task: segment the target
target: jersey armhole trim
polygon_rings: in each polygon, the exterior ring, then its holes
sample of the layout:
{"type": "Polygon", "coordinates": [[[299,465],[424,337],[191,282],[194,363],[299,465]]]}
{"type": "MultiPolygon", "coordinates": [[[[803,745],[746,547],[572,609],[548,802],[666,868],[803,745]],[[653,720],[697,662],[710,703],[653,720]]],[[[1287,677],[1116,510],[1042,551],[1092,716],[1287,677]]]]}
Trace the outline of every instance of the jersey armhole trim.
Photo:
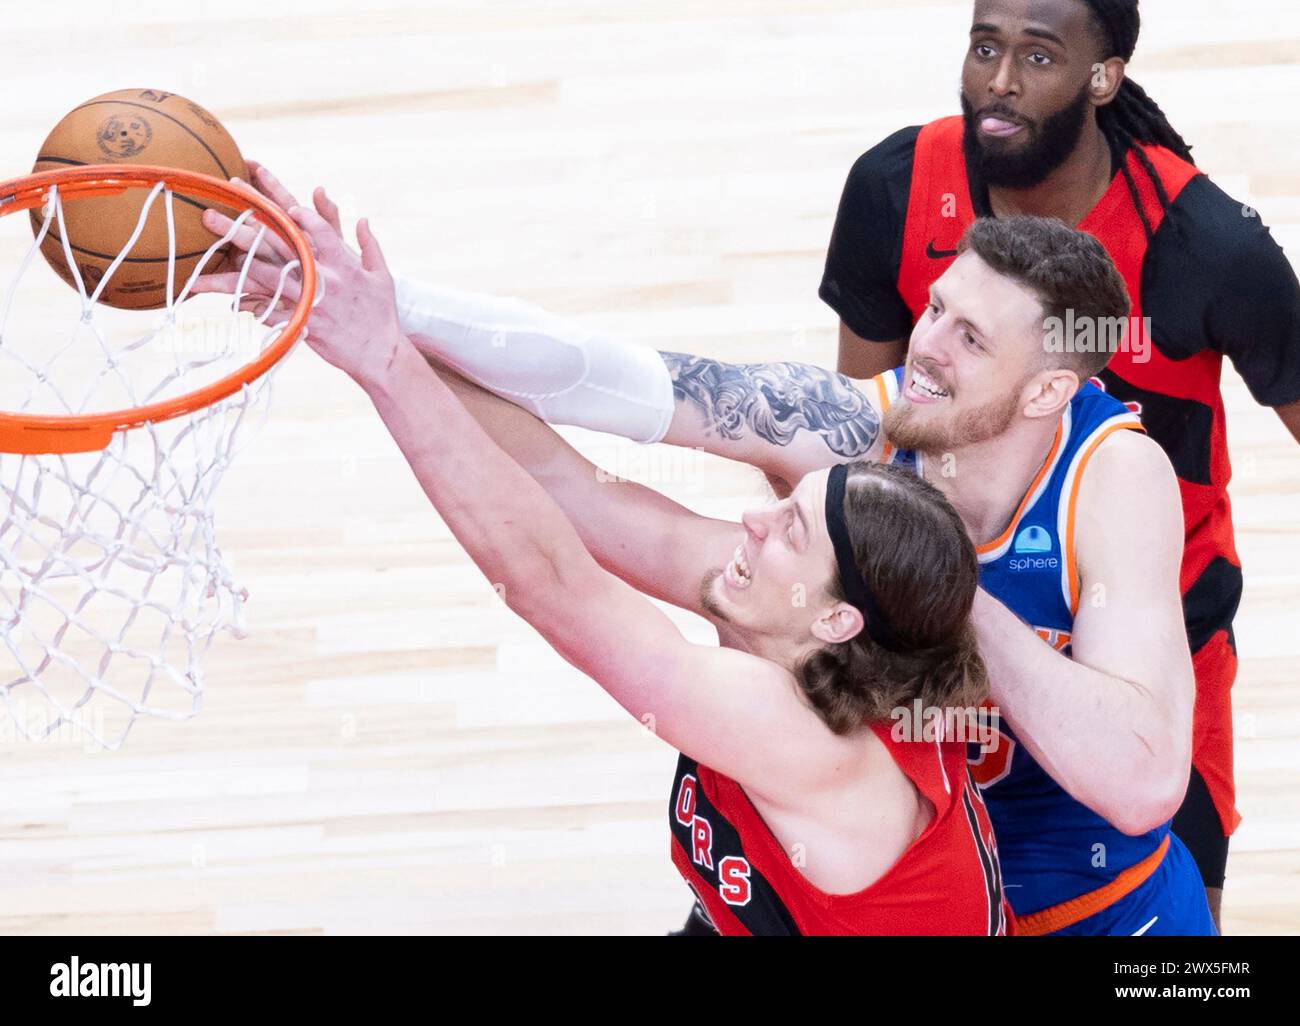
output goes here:
{"type": "MultiPolygon", "coordinates": [[[[876,386],[880,405],[880,417],[883,426],[884,416],[890,408],[898,388],[896,370],[890,370],[876,376],[873,380],[876,386]]],[[[894,448],[887,439],[883,439],[883,446],[880,458],[881,464],[889,464],[892,460],[895,452],[894,448]]]]}
{"type": "Polygon", "coordinates": [[[998,537],[983,545],[977,546],[977,555],[981,563],[1002,557],[1013,538],[1017,527],[1024,514],[1038,499],[1046,486],[1050,483],[1051,475],[1064,450],[1070,434],[1072,417],[1071,409],[1067,406],[1058,425],[1052,446],[1005,530],[998,537]]]}
{"type": "Polygon", "coordinates": [[[1080,448],[1067,472],[1063,488],[1069,499],[1060,506],[1063,523],[1064,550],[1062,592],[1072,616],[1076,617],[1081,599],[1081,577],[1077,564],[1076,533],[1076,517],[1078,500],[1083,474],[1088,462],[1099,446],[1116,431],[1127,430],[1145,432],[1136,414],[1124,413],[1111,418],[1099,425],[1080,448]]]}

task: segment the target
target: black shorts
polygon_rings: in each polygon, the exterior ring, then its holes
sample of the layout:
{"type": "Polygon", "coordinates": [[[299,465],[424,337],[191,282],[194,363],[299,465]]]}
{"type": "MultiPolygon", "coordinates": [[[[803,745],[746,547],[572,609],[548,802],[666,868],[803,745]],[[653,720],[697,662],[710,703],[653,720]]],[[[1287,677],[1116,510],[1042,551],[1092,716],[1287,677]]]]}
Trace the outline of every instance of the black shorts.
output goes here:
{"type": "Polygon", "coordinates": [[[718,932],[709,920],[707,915],[697,901],[693,906],[685,924],[681,930],[671,932],[667,935],[673,937],[712,936],[719,936],[718,932]]]}
{"type": "Polygon", "coordinates": [[[1172,821],[1172,831],[1186,846],[1196,863],[1206,888],[1223,888],[1225,880],[1229,838],[1224,835],[1220,818],[1204,780],[1199,772],[1193,767],[1187,793],[1183,803],[1172,821]]]}

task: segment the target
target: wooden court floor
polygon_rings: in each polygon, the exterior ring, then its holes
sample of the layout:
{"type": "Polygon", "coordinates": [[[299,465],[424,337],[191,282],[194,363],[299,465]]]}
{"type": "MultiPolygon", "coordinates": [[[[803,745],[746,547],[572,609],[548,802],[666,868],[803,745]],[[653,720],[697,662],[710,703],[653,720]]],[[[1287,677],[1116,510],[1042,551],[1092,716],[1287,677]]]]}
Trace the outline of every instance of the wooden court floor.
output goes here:
{"type": "MultiPolygon", "coordinates": [[[[674,758],[502,606],[431,510],[359,390],[302,348],[281,368],[271,419],[225,480],[219,502],[222,544],[251,595],[249,639],[222,639],[209,660],[204,712],[184,725],[142,720],[117,754],[0,736],[0,932],[660,933],[681,923],[689,898],[668,859],[667,798],[674,758]]],[[[50,126],[77,102],[114,88],[153,87],[186,94],[219,114],[245,150],[302,192],[325,183],[350,217],[369,215],[395,269],[449,285],[524,296],[639,343],[736,359],[834,362],[835,317],[815,296],[839,192],[853,159],[891,131],[953,112],[970,5],[911,0],[406,1],[373,9],[333,0],[278,5],[230,0],[210,9],[156,2],[109,6],[83,1],[15,12],[24,47],[0,64],[8,115],[0,125],[1,173],[23,174],[50,126]]],[[[1300,630],[1300,448],[1229,370],[1225,382],[1235,474],[1232,494],[1247,588],[1236,631],[1243,662],[1235,691],[1240,827],[1229,864],[1224,927],[1235,934],[1300,932],[1300,630]]],[[[1294,260],[1300,251],[1300,11],[1287,0],[1240,0],[1228,18],[1209,0],[1144,0],[1144,34],[1130,72],[1159,102],[1218,184],[1259,211],[1294,260]]],[[[568,433],[594,460],[712,515],[734,517],[767,494],[756,472],[692,454],[568,433]]],[[[704,623],[674,612],[689,637],[708,640],[704,623]]]]}

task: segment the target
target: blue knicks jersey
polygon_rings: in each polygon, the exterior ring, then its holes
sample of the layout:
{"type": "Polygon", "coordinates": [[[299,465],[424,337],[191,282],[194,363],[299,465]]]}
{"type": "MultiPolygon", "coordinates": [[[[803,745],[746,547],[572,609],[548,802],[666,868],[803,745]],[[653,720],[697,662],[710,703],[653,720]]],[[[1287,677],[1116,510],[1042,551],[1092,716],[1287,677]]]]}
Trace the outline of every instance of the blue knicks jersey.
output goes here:
{"type": "MultiPolygon", "coordinates": [[[[1030,915],[1100,888],[1153,853],[1169,831],[1169,823],[1136,838],[1125,835],[1067,793],[1036,762],[1006,723],[1000,723],[993,744],[970,746],[970,764],[991,816],[1000,854],[1007,897],[1017,917],[1030,915]]],[[[1082,595],[1075,561],[1074,502],[1085,466],[1098,445],[1115,430],[1141,429],[1139,417],[1118,400],[1090,384],[1084,386],[1065,410],[1049,454],[1003,535],[978,549],[982,587],[1030,625],[1047,644],[1068,655],[1075,612],[1090,597],[1082,595]]],[[[886,406],[897,396],[903,376],[902,368],[876,379],[886,406]]],[[[916,452],[885,452],[886,461],[922,469],[923,457],[916,452]]]]}

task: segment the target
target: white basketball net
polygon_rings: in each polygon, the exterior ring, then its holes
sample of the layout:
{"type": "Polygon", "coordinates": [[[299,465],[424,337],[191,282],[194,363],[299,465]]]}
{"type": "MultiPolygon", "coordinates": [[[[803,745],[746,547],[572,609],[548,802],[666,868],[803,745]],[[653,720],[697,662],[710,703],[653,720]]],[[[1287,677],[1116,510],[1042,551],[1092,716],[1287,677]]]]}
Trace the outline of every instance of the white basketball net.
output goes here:
{"type": "MultiPolygon", "coordinates": [[[[19,734],[34,740],[69,731],[88,743],[117,749],[140,714],[182,720],[199,712],[203,687],[202,658],[221,630],[242,636],[245,593],[232,577],[217,542],[213,496],[255,414],[268,408],[272,377],[268,373],[229,398],[194,414],[116,434],[102,453],[34,456],[0,453],[0,695],[19,734]]],[[[97,300],[134,247],[156,202],[162,197],[169,238],[167,295],[173,295],[177,260],[172,191],[159,182],[148,193],[132,238],[90,293],[70,249],[59,192],[52,188],[39,231],[10,282],[0,314],[0,412],[79,415],[147,405],[193,391],[245,366],[276,341],[285,323],[266,324],[274,300],[259,317],[239,312],[236,299],[198,295],[181,309],[196,277],[253,211],[245,210],[229,233],[204,253],[179,296],[163,310],[127,313],[98,305],[97,300]],[[19,287],[54,225],[78,291],[46,276],[80,312],[72,332],[62,331],[42,308],[26,327],[17,314],[19,287]],[[129,317],[130,333],[117,333],[108,320],[129,317]],[[138,335],[142,321],[157,322],[138,335]]]]}

